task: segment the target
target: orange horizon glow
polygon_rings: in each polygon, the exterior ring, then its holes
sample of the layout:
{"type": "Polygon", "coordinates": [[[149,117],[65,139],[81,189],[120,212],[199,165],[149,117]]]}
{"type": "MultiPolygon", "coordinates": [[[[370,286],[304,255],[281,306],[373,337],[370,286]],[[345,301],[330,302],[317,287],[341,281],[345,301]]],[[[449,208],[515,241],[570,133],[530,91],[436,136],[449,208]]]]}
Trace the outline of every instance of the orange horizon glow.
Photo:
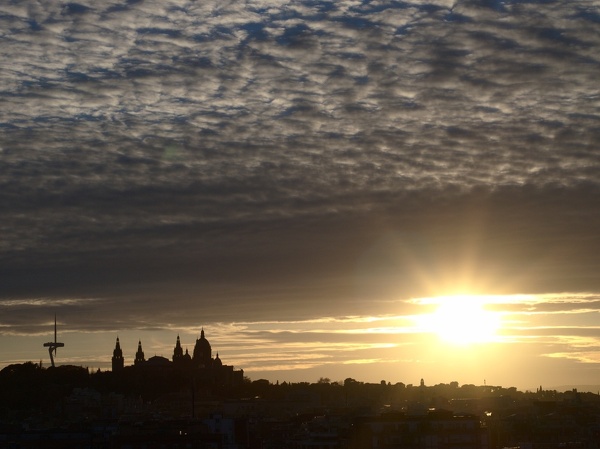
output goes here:
{"type": "MultiPolygon", "coordinates": [[[[488,295],[462,294],[397,299],[383,302],[378,314],[341,315],[303,319],[223,322],[204,324],[208,340],[224,362],[243,369],[252,378],[266,378],[270,380],[309,381],[324,377],[338,380],[350,377],[366,381],[388,380],[410,383],[423,377],[429,382],[446,382],[451,380],[472,383],[485,378],[497,384],[527,387],[541,383],[552,385],[566,384],[571,372],[576,368],[582,383],[592,384],[600,364],[597,294],[584,293],[488,295]]],[[[177,334],[181,336],[181,345],[190,349],[199,333],[199,327],[170,325],[160,329],[118,329],[113,332],[93,332],[77,329],[71,323],[59,321],[59,334],[66,347],[57,364],[74,364],[105,369],[110,368],[110,357],[118,333],[127,362],[132,362],[137,343],[141,339],[146,353],[170,358],[177,334]]],[[[37,333],[25,336],[6,335],[6,364],[30,360],[48,362],[40,342],[47,341],[37,333]],[[10,342],[19,338],[23,345],[18,347],[10,342]]]]}

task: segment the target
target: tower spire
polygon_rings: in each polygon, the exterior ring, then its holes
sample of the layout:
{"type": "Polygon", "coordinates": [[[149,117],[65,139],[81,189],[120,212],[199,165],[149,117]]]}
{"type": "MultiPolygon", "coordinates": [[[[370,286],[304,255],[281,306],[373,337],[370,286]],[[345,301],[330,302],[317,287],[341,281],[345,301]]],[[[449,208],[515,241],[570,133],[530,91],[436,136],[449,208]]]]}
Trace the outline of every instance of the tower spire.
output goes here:
{"type": "Polygon", "coordinates": [[[134,362],[134,365],[137,365],[141,363],[145,362],[145,356],[143,351],[142,348],[141,340],[139,340],[138,344],[138,348],[136,354],[134,362]]]}
{"type": "Polygon", "coordinates": [[[114,349],[113,353],[112,362],[112,371],[115,372],[123,369],[124,367],[124,360],[122,352],[120,345],[119,337],[117,336],[115,349],[114,349]]]}
{"type": "Polygon", "coordinates": [[[172,358],[173,362],[178,362],[182,361],[184,356],[183,352],[183,348],[181,346],[180,338],[178,334],[177,336],[176,344],[175,346],[173,356],[172,358]]]}

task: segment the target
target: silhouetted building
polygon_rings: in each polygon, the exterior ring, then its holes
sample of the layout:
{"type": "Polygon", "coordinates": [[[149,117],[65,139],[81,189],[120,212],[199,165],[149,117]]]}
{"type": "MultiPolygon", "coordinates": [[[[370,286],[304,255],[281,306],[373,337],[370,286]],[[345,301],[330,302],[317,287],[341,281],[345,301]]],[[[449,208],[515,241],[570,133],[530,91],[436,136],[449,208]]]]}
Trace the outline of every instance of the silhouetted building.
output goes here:
{"type": "MultiPolygon", "coordinates": [[[[212,355],[212,348],[202,328],[200,338],[196,339],[192,357],[186,349],[184,354],[179,335],[177,337],[171,362],[166,357],[155,356],[146,360],[142,347],[141,339],[138,343],[138,346],[134,361],[134,368],[150,370],[155,373],[178,372],[188,373],[191,377],[204,384],[228,386],[241,385],[243,381],[243,370],[234,370],[234,366],[224,365],[217,352],[215,359],[212,355]]],[[[112,360],[113,371],[123,370],[124,364],[118,337],[112,360]]]]}
{"type": "Polygon", "coordinates": [[[138,347],[137,351],[135,355],[134,365],[139,365],[145,362],[145,357],[142,348],[141,339],[138,343],[138,347]]]}
{"type": "Polygon", "coordinates": [[[177,337],[176,344],[172,358],[174,363],[175,363],[182,360],[184,356],[182,347],[181,346],[179,334],[177,337]]]}
{"type": "Polygon", "coordinates": [[[124,368],[124,360],[122,350],[120,346],[119,338],[117,337],[116,341],[116,345],[115,348],[113,352],[112,363],[112,370],[113,372],[121,370],[124,368]]]}
{"type": "Polygon", "coordinates": [[[195,368],[204,368],[211,367],[213,362],[212,357],[212,349],[210,344],[205,337],[204,331],[202,328],[200,338],[196,340],[192,360],[195,368]]]}
{"type": "Polygon", "coordinates": [[[184,354],[181,346],[179,334],[177,337],[176,345],[174,349],[173,358],[172,356],[173,363],[176,367],[181,368],[188,369],[192,367],[192,359],[187,349],[186,349],[184,354]]]}

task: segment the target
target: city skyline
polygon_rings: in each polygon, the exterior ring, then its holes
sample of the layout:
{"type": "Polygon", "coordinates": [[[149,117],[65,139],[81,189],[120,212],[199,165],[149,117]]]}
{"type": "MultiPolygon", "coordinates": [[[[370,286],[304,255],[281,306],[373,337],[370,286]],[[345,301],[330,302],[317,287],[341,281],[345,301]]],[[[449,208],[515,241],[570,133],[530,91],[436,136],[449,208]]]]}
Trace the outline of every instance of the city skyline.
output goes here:
{"type": "Polygon", "coordinates": [[[0,111],[0,367],[27,361],[50,363],[43,343],[51,340],[54,315],[58,322],[57,362],[107,369],[117,335],[126,357],[132,357],[140,339],[147,354],[170,358],[176,334],[189,350],[204,326],[218,354],[252,378],[286,381],[356,378],[364,381],[486,383],[521,387],[596,384],[600,371],[600,90],[596,79],[600,69],[600,8],[595,1],[470,0],[308,2],[147,0],[53,3],[29,1],[0,5],[1,30],[0,111]]]}
{"type": "MultiPolygon", "coordinates": [[[[342,384],[348,376],[361,381],[417,384],[425,378],[428,385],[456,382],[462,384],[516,386],[524,391],[536,388],[543,379],[547,388],[569,388],[576,386],[596,390],[598,386],[592,365],[590,378],[579,377],[579,383],[570,382],[568,375],[555,370],[562,365],[554,363],[552,359],[590,357],[587,363],[593,364],[594,352],[543,354],[548,360],[546,367],[555,371],[552,377],[543,369],[528,376],[519,369],[528,365],[528,357],[541,355],[530,352],[542,340],[550,340],[555,347],[560,339],[569,339],[563,335],[552,335],[550,327],[536,337],[520,325],[513,329],[505,324],[514,321],[523,324],[517,317],[521,314],[529,315],[536,304],[550,310],[569,298],[562,296],[540,298],[534,295],[474,296],[469,298],[461,295],[461,299],[478,307],[460,306],[461,312],[472,310],[469,320],[478,320],[474,327],[487,330],[476,335],[464,332],[464,327],[449,321],[444,327],[442,318],[449,313],[447,301],[459,298],[421,298],[411,301],[415,307],[425,307],[428,313],[405,316],[354,317],[337,320],[330,318],[302,322],[262,323],[233,323],[215,326],[213,330],[218,339],[214,354],[228,354],[227,362],[234,361],[235,369],[243,369],[251,379],[265,378],[272,382],[315,382],[323,377],[342,384]],[[357,354],[375,353],[381,357],[349,360],[342,355],[346,352],[357,354]],[[383,354],[399,354],[406,359],[387,359],[383,354]],[[290,334],[285,338],[263,338],[286,332],[290,334]],[[500,312],[500,308],[512,305],[512,313],[500,312]],[[511,376],[496,371],[501,364],[511,376]],[[393,366],[409,367],[404,373],[393,366]],[[348,330],[349,322],[354,326],[354,333],[348,330]],[[527,345],[525,341],[533,339],[535,345],[527,345]],[[396,336],[396,342],[390,342],[390,335],[396,336]],[[511,354],[515,345],[520,351],[511,354]],[[378,367],[374,377],[372,367],[378,367]],[[324,350],[325,341],[330,348],[324,350]],[[310,334],[317,335],[317,342],[310,334]],[[356,370],[352,365],[364,368],[356,370]],[[505,303],[492,303],[501,300],[505,303]]],[[[179,339],[184,352],[192,352],[201,332],[194,336],[194,329],[183,329],[176,333],[172,330],[121,331],[118,335],[126,366],[134,364],[138,345],[141,341],[147,359],[156,356],[172,359],[174,346],[179,339]]],[[[90,338],[75,331],[76,342],[71,339],[72,355],[62,357],[63,363],[72,363],[93,369],[110,370],[114,339],[109,352],[98,347],[98,341],[107,341],[106,335],[95,339],[95,354],[88,354],[90,338]]],[[[594,335],[596,313],[587,308],[590,298],[580,295],[577,299],[581,307],[568,313],[588,314],[589,326],[582,327],[580,331],[594,335]]],[[[40,358],[41,366],[49,366],[48,360],[40,358]]],[[[33,341],[31,352],[38,352],[33,341]]],[[[30,361],[23,358],[15,362],[30,361]]]]}

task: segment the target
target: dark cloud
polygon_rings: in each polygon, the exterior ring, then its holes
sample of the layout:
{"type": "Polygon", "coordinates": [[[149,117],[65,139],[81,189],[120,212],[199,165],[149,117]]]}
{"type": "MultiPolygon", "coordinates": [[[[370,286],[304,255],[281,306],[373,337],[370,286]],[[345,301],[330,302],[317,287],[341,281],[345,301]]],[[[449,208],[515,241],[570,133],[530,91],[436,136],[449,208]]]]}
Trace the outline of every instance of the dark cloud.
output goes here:
{"type": "MultiPolygon", "coordinates": [[[[166,1],[51,4],[29,1],[0,6],[0,19],[6,32],[0,55],[7,64],[0,78],[0,233],[1,301],[28,298],[77,298],[78,319],[91,314],[90,328],[106,328],[117,305],[124,320],[144,322],[165,312],[162,300],[205,315],[205,320],[224,321],[246,317],[363,313],[368,307],[363,298],[386,300],[393,296],[429,294],[461,276],[476,286],[500,292],[594,291],[598,289],[599,164],[597,8],[592,2],[371,2],[242,3],[166,1]],[[142,303],[146,318],[135,318],[142,303]]],[[[9,307],[10,326],[25,326],[28,310],[9,307]]],[[[49,304],[34,309],[47,316],[49,304]]]]}

